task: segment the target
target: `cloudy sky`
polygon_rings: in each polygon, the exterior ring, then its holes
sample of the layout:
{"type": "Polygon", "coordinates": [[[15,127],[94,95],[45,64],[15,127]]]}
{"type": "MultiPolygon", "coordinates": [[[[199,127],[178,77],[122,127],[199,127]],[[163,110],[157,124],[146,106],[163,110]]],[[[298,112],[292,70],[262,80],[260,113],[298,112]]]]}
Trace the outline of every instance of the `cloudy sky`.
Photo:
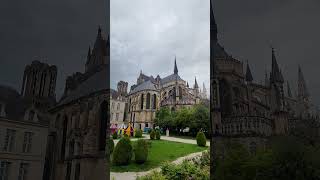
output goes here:
{"type": "MultiPolygon", "coordinates": [[[[118,80],[126,80],[132,85],[142,68],[145,74],[155,76],[159,73],[162,77],[173,72],[173,61],[176,54],[180,74],[186,80],[193,84],[195,74],[199,82],[208,81],[209,67],[208,63],[209,49],[209,1],[203,0],[111,0],[111,56],[112,84],[114,88],[118,80]]],[[[311,94],[315,103],[320,104],[320,82],[318,76],[320,64],[320,55],[319,51],[320,43],[320,26],[319,22],[320,12],[320,0],[214,0],[215,14],[219,32],[219,40],[229,53],[243,61],[249,60],[255,81],[259,82],[263,79],[265,70],[270,70],[271,62],[270,42],[275,47],[279,64],[282,69],[285,79],[289,81],[294,90],[297,85],[297,65],[301,65],[311,94]]],[[[78,71],[83,71],[88,46],[93,44],[95,39],[98,25],[107,26],[105,0],[94,1],[86,0],[57,0],[53,1],[31,0],[18,0],[14,1],[4,0],[0,4],[0,83],[20,89],[24,67],[37,57],[42,57],[42,61],[57,65],[58,71],[57,94],[62,93],[66,76],[78,71]]]]}
{"type": "Polygon", "coordinates": [[[111,44],[111,87],[116,88],[116,84],[120,79],[128,82],[130,86],[134,84],[141,70],[144,74],[155,77],[159,74],[162,78],[173,73],[175,55],[179,71],[179,75],[192,86],[196,75],[199,86],[202,88],[203,81],[207,89],[209,89],[209,75],[210,71],[209,52],[209,1],[189,0],[134,0],[111,0],[111,14],[110,18],[111,44]]]}
{"type": "Polygon", "coordinates": [[[319,51],[320,45],[320,25],[319,21],[320,13],[320,0],[252,0],[214,0],[215,17],[218,24],[219,38],[221,43],[230,54],[244,61],[249,60],[255,81],[259,82],[264,79],[265,70],[270,71],[271,67],[271,54],[270,43],[276,50],[277,58],[285,79],[289,81],[292,89],[297,90],[298,65],[301,65],[309,90],[313,98],[313,102],[320,105],[320,81],[318,77],[320,64],[320,55],[319,51]]]}
{"type": "Polygon", "coordinates": [[[25,66],[35,60],[39,60],[47,63],[56,65],[58,69],[57,90],[58,97],[62,94],[64,87],[66,77],[77,71],[83,72],[89,45],[93,46],[99,25],[105,30],[107,25],[107,20],[106,1],[102,0],[91,1],[89,0],[56,0],[52,1],[32,0],[17,0],[13,1],[9,0],[5,0],[0,2],[0,85],[4,85],[11,86],[20,91],[25,66]]]}

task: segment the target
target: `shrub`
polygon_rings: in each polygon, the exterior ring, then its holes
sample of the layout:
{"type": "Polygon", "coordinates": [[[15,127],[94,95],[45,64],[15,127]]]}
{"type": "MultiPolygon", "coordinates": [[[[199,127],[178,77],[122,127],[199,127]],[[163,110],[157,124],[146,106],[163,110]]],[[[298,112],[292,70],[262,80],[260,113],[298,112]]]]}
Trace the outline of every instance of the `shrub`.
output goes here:
{"type": "Polygon", "coordinates": [[[132,145],[130,140],[128,137],[125,137],[121,138],[114,149],[113,155],[112,157],[112,161],[114,165],[128,165],[132,157],[132,145]]]}
{"type": "Polygon", "coordinates": [[[141,138],[142,136],[142,130],[140,129],[136,129],[135,134],[136,139],[137,138],[141,138]]]}
{"type": "Polygon", "coordinates": [[[155,139],[156,133],[154,130],[151,130],[150,135],[150,139],[153,140],[155,139]]]}
{"type": "Polygon", "coordinates": [[[114,149],[114,143],[113,139],[110,138],[107,140],[106,147],[107,145],[106,149],[109,149],[109,154],[113,154],[112,153],[114,149]]]}
{"type": "Polygon", "coordinates": [[[141,177],[139,177],[138,176],[136,180],[168,180],[165,176],[161,174],[162,173],[157,171],[153,171],[149,174],[141,177]]]}
{"type": "Polygon", "coordinates": [[[116,131],[112,134],[112,138],[114,139],[117,139],[118,137],[118,135],[116,131]]]}
{"type": "Polygon", "coordinates": [[[156,134],[155,135],[157,140],[160,140],[161,134],[160,135],[160,130],[156,130],[156,134]]]}
{"type": "Polygon", "coordinates": [[[199,146],[201,146],[205,147],[206,145],[206,138],[205,134],[201,131],[200,130],[197,134],[196,138],[197,142],[198,147],[199,146]]]}
{"type": "Polygon", "coordinates": [[[144,163],[147,159],[148,155],[148,146],[149,146],[147,142],[145,141],[147,140],[139,139],[135,144],[134,148],[135,160],[136,163],[140,164],[144,163]]]}

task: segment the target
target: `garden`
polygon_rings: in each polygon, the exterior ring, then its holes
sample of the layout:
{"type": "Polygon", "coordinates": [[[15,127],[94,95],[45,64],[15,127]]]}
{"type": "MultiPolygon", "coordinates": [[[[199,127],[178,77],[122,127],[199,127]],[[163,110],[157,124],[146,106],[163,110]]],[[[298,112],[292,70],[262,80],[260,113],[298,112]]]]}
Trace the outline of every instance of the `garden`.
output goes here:
{"type": "MultiPolygon", "coordinates": [[[[204,151],[208,149],[206,145],[206,138],[203,132],[199,132],[197,138],[198,145],[162,140],[161,139],[161,135],[159,130],[152,130],[150,133],[150,139],[142,139],[142,130],[135,130],[135,135],[131,138],[127,135],[122,136],[114,148],[114,141],[110,138],[109,142],[111,154],[111,160],[112,164],[111,169],[112,172],[134,172],[147,171],[151,169],[159,167],[165,164],[165,163],[173,161],[179,158],[187,155],[193,153],[204,151]]],[[[113,139],[119,138],[114,134],[113,135],[113,139]]]]}

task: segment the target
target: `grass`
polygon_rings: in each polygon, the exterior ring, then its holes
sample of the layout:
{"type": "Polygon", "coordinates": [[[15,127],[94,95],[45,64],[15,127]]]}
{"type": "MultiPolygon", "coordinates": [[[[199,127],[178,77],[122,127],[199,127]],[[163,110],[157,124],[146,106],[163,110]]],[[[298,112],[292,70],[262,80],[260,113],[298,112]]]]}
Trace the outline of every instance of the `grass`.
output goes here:
{"type": "MultiPolygon", "coordinates": [[[[161,164],[167,161],[173,161],[180,157],[182,157],[192,153],[203,151],[207,149],[209,147],[200,147],[196,145],[169,141],[161,140],[152,140],[154,141],[149,140],[152,142],[149,150],[148,159],[144,164],[138,164],[134,163],[134,157],[130,164],[126,166],[112,166],[111,169],[112,172],[136,172],[145,171],[161,166],[161,164]]],[[[132,144],[136,143],[133,140],[132,144]]]]}

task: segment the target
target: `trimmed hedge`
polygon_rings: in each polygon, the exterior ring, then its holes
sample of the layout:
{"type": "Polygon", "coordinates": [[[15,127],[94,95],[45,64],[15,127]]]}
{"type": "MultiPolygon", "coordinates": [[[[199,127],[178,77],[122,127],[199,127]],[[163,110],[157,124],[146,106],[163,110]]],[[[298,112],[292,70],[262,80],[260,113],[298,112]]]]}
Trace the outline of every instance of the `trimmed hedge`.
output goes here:
{"type": "Polygon", "coordinates": [[[141,138],[142,136],[142,130],[140,129],[136,129],[135,134],[136,139],[137,138],[141,138]]]}
{"type": "Polygon", "coordinates": [[[161,134],[160,135],[160,130],[156,130],[156,139],[159,140],[160,140],[161,134]]]}
{"type": "Polygon", "coordinates": [[[112,157],[112,161],[114,165],[128,165],[130,162],[132,158],[132,154],[133,150],[131,142],[129,138],[128,137],[124,137],[122,138],[121,138],[114,149],[113,155],[112,157]]]}
{"type": "Polygon", "coordinates": [[[148,152],[148,146],[149,146],[146,140],[140,139],[135,143],[134,149],[135,159],[135,161],[136,163],[141,164],[145,162],[146,160],[147,162],[148,152]]]}
{"type": "Polygon", "coordinates": [[[110,156],[113,152],[114,148],[114,143],[113,139],[109,138],[107,141],[107,148],[105,149],[109,149],[110,156]]]}
{"type": "Polygon", "coordinates": [[[156,133],[154,130],[151,130],[150,135],[150,139],[153,140],[155,139],[156,133]]]}
{"type": "Polygon", "coordinates": [[[114,139],[117,139],[118,137],[118,135],[116,131],[112,134],[112,138],[114,139]]]}
{"type": "Polygon", "coordinates": [[[198,147],[199,146],[201,146],[205,147],[206,145],[206,138],[205,134],[201,131],[200,130],[197,134],[196,138],[197,142],[198,147]]]}

